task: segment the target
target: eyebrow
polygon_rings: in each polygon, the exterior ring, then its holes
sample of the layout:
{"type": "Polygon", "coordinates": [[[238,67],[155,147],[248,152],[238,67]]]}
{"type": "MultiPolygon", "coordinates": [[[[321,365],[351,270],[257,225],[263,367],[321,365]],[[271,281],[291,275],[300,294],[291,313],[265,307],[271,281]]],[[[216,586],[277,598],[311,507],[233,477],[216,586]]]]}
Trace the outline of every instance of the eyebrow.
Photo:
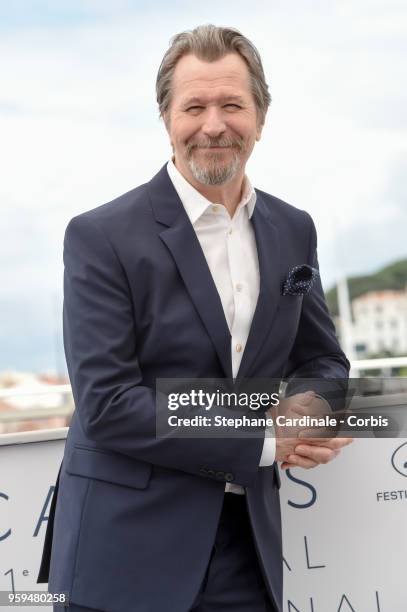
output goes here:
{"type": "MultiPolygon", "coordinates": [[[[239,104],[244,104],[244,99],[240,96],[231,94],[233,95],[222,96],[219,100],[221,103],[230,102],[235,102],[239,104]]],[[[206,103],[204,99],[198,96],[193,97],[189,98],[182,103],[182,106],[189,106],[195,104],[201,105],[206,103]]]]}

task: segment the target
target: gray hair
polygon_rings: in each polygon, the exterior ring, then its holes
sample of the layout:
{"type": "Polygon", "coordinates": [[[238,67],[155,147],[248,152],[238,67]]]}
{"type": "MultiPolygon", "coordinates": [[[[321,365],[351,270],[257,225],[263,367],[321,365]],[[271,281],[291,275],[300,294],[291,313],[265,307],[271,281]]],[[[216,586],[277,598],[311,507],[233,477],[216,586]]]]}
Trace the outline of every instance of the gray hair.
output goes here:
{"type": "Polygon", "coordinates": [[[156,82],[156,94],[161,118],[171,105],[171,87],[174,71],[177,63],[184,55],[191,54],[195,55],[198,59],[210,62],[223,58],[226,54],[235,52],[239,54],[245,62],[249,71],[251,82],[252,92],[258,112],[258,120],[260,125],[264,124],[266,113],[271,100],[267,85],[259,52],[251,41],[241,34],[236,28],[219,27],[209,24],[199,26],[191,31],[184,31],[174,36],[171,40],[170,46],[164,56],[158,71],[156,82]]]}

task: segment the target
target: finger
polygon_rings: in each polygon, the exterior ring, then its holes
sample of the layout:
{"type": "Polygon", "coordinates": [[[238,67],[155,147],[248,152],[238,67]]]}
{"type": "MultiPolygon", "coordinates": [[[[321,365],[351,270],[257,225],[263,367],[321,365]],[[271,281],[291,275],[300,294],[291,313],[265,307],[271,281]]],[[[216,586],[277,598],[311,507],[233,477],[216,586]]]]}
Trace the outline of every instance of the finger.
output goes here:
{"type": "Polygon", "coordinates": [[[308,469],[316,467],[318,464],[318,462],[308,457],[302,456],[296,453],[289,455],[287,462],[291,467],[300,467],[304,469],[308,469]]]}
{"type": "Polygon", "coordinates": [[[303,439],[303,445],[310,445],[323,446],[329,448],[333,450],[342,448],[352,443],[355,440],[352,438],[338,438],[334,437],[330,438],[309,438],[301,434],[301,431],[297,437],[303,439]]]}
{"type": "MultiPolygon", "coordinates": [[[[299,463],[292,463],[288,461],[284,461],[280,466],[281,469],[285,471],[285,470],[290,469],[297,467],[303,467],[297,464],[299,463]]],[[[314,465],[309,467],[316,467],[318,464],[314,462],[314,465]]]]}
{"type": "Polygon", "coordinates": [[[280,465],[280,468],[285,471],[285,470],[290,469],[296,467],[295,465],[290,463],[291,462],[286,461],[280,465]]]}
{"type": "MultiPolygon", "coordinates": [[[[319,463],[303,456],[299,455],[290,455],[281,463],[280,468],[284,470],[296,467],[302,467],[306,469],[309,469],[317,466],[319,463]]],[[[340,454],[340,450],[332,450],[335,458],[340,454]]]]}
{"type": "Polygon", "coordinates": [[[326,435],[329,433],[326,428],[322,428],[319,430],[316,428],[309,429],[304,428],[298,433],[298,437],[305,439],[307,444],[321,444],[324,442],[328,442],[335,438],[331,435],[326,435]]]}
{"type": "MultiPolygon", "coordinates": [[[[315,462],[319,464],[321,463],[324,464],[328,463],[337,456],[336,450],[340,449],[333,449],[323,446],[316,446],[300,445],[295,447],[295,454],[305,458],[310,459],[315,462]]],[[[289,457],[290,462],[292,457],[289,457]]]]}
{"type": "Polygon", "coordinates": [[[309,405],[297,404],[291,409],[293,410],[302,416],[317,416],[332,415],[325,405],[313,403],[309,405]]]}
{"type": "Polygon", "coordinates": [[[321,446],[324,446],[333,450],[339,450],[352,443],[353,443],[354,439],[352,438],[334,438],[329,441],[325,443],[322,443],[321,446]]]}
{"type": "Polygon", "coordinates": [[[291,399],[295,399],[298,404],[303,406],[307,406],[311,404],[311,403],[315,397],[315,392],[311,390],[308,391],[303,393],[300,393],[292,397],[291,399]]]}

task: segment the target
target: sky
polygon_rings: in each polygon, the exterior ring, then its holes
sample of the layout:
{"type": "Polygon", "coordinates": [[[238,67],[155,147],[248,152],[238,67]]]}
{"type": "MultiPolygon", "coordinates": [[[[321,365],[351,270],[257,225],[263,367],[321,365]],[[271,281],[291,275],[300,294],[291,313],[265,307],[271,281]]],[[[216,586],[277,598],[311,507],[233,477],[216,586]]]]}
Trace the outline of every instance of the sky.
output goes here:
{"type": "Polygon", "coordinates": [[[194,3],[181,1],[71,0],[11,0],[0,3],[0,204],[0,370],[64,371],[61,318],[62,302],[62,246],[65,227],[73,216],[99,205],[150,179],[170,157],[171,151],[165,129],[158,115],[154,88],[157,69],[173,34],[206,23],[236,27],[254,42],[260,51],[272,98],[265,128],[246,169],[253,185],[309,212],[316,222],[321,275],[325,289],[333,285],[340,275],[366,274],[406,256],[407,197],[407,73],[405,66],[407,46],[407,5],[404,0],[255,0],[194,3]]]}

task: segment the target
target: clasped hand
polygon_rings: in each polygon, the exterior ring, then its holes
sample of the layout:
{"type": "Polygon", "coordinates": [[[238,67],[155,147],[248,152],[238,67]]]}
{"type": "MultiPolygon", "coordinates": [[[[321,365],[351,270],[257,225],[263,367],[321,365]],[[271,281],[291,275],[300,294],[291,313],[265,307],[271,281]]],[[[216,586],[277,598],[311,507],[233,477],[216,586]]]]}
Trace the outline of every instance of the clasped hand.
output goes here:
{"type": "MultiPolygon", "coordinates": [[[[288,438],[287,435],[287,428],[276,424],[275,428],[276,438],[276,460],[282,462],[280,467],[284,470],[294,467],[301,467],[307,469],[315,467],[320,464],[325,464],[337,457],[341,449],[353,442],[353,438],[343,438],[335,437],[331,431],[325,427],[300,427],[290,426],[288,438]]],[[[278,414],[284,413],[286,419],[297,419],[308,415],[312,417],[323,417],[332,413],[327,402],[312,391],[306,391],[281,400],[278,410],[278,414]]],[[[271,409],[270,414],[275,418],[277,410],[271,409]]]]}

